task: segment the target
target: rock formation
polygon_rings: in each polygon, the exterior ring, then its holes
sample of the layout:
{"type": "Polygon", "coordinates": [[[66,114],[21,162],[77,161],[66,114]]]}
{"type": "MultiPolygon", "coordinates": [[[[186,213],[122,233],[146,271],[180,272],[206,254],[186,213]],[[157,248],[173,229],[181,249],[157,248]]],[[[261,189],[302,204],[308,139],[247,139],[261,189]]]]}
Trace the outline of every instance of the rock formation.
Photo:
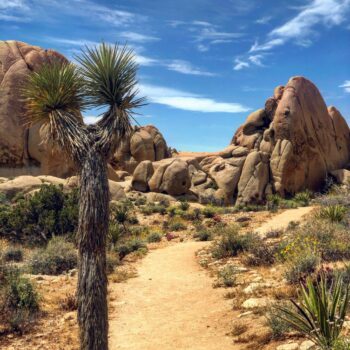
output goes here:
{"type": "MultiPolygon", "coordinates": [[[[74,174],[74,169],[71,163],[62,152],[51,145],[42,142],[45,132],[44,127],[37,126],[27,129],[24,124],[25,109],[20,97],[20,89],[29,73],[37,70],[41,65],[57,59],[66,60],[62,55],[52,50],[46,50],[17,41],[0,41],[0,176],[11,177],[21,175],[53,175],[59,177],[66,177],[74,174]]],[[[143,160],[157,161],[170,156],[167,145],[161,133],[153,126],[149,125],[144,127],[136,127],[130,138],[124,142],[122,147],[116,154],[113,163],[115,169],[126,170],[132,173],[136,166],[143,160]]],[[[121,176],[109,167],[109,177],[112,181],[122,180],[121,176]]]]}
{"type": "Polygon", "coordinates": [[[319,91],[313,83],[302,77],[292,77],[285,87],[279,85],[275,90],[273,96],[266,101],[265,107],[250,114],[243,125],[236,131],[230,145],[223,151],[201,157],[183,158],[179,157],[165,162],[141,162],[135,171],[132,184],[137,190],[160,192],[176,195],[188,193],[195,194],[201,202],[216,201],[239,204],[262,203],[268,194],[278,193],[282,196],[289,196],[306,189],[317,191],[321,189],[327,176],[334,174],[335,170],[346,168],[350,160],[350,131],[347,123],[335,107],[327,107],[319,91]]]}

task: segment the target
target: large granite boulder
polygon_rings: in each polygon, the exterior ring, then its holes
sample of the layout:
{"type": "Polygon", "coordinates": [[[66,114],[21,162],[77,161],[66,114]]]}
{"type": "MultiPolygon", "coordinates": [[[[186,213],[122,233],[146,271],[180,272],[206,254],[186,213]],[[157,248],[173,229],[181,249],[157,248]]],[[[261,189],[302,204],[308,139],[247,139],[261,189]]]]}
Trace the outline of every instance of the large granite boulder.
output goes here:
{"type": "Polygon", "coordinates": [[[24,104],[20,98],[20,91],[26,78],[29,73],[38,69],[41,65],[58,59],[65,60],[63,56],[52,50],[46,50],[17,41],[0,41],[0,175],[5,176],[27,174],[49,174],[61,177],[66,176],[71,173],[73,169],[72,165],[62,152],[54,149],[49,145],[42,142],[44,130],[39,126],[28,129],[25,126],[23,121],[25,114],[24,104]]]}
{"type": "Polygon", "coordinates": [[[132,174],[140,162],[147,160],[154,162],[171,157],[168,147],[164,138],[158,129],[152,125],[146,125],[148,126],[135,127],[130,137],[126,140],[125,139],[116,153],[112,164],[117,168],[125,170],[132,174]]]}

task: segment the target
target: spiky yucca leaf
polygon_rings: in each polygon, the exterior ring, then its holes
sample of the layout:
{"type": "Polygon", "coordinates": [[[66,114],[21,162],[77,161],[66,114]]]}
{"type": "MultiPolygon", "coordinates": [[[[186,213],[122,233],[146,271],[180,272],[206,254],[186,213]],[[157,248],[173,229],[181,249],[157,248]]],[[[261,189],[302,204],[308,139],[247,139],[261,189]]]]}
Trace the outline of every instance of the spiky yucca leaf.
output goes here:
{"type": "Polygon", "coordinates": [[[349,286],[344,286],[341,276],[337,276],[331,285],[328,287],[326,278],[322,276],[315,286],[310,277],[307,281],[306,286],[301,285],[300,304],[292,301],[294,308],[280,307],[276,308],[281,312],[275,315],[288,323],[291,327],[300,332],[310,339],[322,349],[326,350],[330,350],[339,337],[344,321],[349,302],[349,286]]]}
{"type": "Polygon", "coordinates": [[[23,89],[23,94],[25,98],[27,109],[29,113],[29,121],[32,125],[37,122],[46,122],[51,112],[56,111],[63,113],[69,113],[73,115],[78,115],[84,106],[83,81],[76,68],[73,64],[65,62],[61,60],[55,60],[54,62],[45,64],[37,71],[30,74],[26,83],[23,89]]]}
{"type": "Polygon", "coordinates": [[[137,82],[137,71],[138,67],[136,63],[133,51],[125,46],[121,48],[118,44],[113,46],[102,43],[98,47],[92,48],[87,48],[82,52],[81,56],[76,58],[80,65],[80,70],[85,82],[85,93],[90,107],[107,107],[108,109],[103,115],[102,119],[96,124],[99,144],[101,151],[108,157],[112,156],[119,144],[123,139],[125,135],[131,131],[131,120],[135,109],[145,104],[145,98],[138,97],[137,82]]]}
{"type": "Polygon", "coordinates": [[[25,123],[29,127],[39,123],[46,127],[46,141],[51,140],[66,151],[71,157],[80,159],[82,157],[88,141],[86,131],[80,118],[80,111],[85,105],[85,100],[83,92],[83,80],[73,64],[60,60],[43,65],[39,70],[30,74],[22,90],[22,93],[25,100],[26,110],[25,123]]]}

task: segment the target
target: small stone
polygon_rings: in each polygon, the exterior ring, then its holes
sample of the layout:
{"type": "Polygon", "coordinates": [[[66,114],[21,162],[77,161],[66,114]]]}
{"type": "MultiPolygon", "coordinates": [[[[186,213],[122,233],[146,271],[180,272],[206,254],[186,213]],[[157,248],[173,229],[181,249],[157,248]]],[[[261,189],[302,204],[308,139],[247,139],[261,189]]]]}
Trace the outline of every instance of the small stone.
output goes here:
{"type": "Polygon", "coordinates": [[[265,283],[253,282],[242,291],[246,294],[251,294],[255,291],[261,288],[268,288],[269,286],[269,285],[265,283]]]}
{"type": "Polygon", "coordinates": [[[307,340],[303,342],[302,342],[300,346],[299,345],[299,350],[310,350],[316,347],[314,343],[312,341],[308,340],[307,340]]]}
{"type": "Polygon", "coordinates": [[[250,298],[243,302],[242,306],[245,310],[246,309],[263,308],[267,306],[268,306],[269,302],[270,302],[268,298],[250,298]]]}
{"type": "Polygon", "coordinates": [[[287,343],[289,344],[284,344],[277,346],[276,350],[298,350],[299,348],[299,347],[298,343],[287,343]]]}
{"type": "Polygon", "coordinates": [[[238,315],[238,318],[242,318],[252,314],[254,313],[251,311],[247,311],[238,315]]]}

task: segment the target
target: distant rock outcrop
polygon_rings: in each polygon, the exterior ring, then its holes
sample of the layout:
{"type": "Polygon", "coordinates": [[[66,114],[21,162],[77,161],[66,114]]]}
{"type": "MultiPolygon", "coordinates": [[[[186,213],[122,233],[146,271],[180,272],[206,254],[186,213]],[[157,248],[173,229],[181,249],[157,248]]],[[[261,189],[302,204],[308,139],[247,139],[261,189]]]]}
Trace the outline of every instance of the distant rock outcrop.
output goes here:
{"type": "MultiPolygon", "coordinates": [[[[24,103],[20,98],[21,93],[20,89],[29,73],[37,70],[41,65],[58,59],[65,60],[64,56],[53,50],[45,50],[39,47],[16,41],[0,41],[0,176],[11,177],[21,175],[53,175],[59,177],[66,177],[74,174],[74,167],[64,153],[51,145],[43,142],[45,131],[40,125],[27,129],[24,124],[25,109],[24,103]]],[[[144,160],[157,161],[171,156],[164,138],[157,128],[151,125],[141,127],[136,127],[130,137],[116,153],[112,165],[118,170],[126,170],[131,173],[140,162],[144,160]]],[[[109,177],[112,181],[123,180],[118,173],[109,167],[109,177]]]]}
{"type": "Polygon", "coordinates": [[[334,177],[334,171],[348,166],[350,159],[350,130],[345,120],[334,106],[327,108],[321,94],[313,83],[302,77],[292,77],[285,87],[279,85],[275,90],[273,96],[266,101],[265,107],[250,114],[244,124],[238,128],[229,147],[217,153],[182,158],[178,157],[175,169],[182,169],[179,174],[163,180],[166,168],[172,169],[170,161],[154,170],[156,163],[151,164],[142,162],[135,171],[133,183],[135,188],[171,194],[180,194],[191,193],[197,195],[200,201],[219,201],[239,204],[262,203],[268,194],[278,193],[282,196],[292,195],[306,189],[317,191],[321,189],[328,174],[334,177]],[[139,178],[143,178],[142,187],[139,186],[139,178]],[[171,181],[178,182],[171,186],[171,181]]]}

